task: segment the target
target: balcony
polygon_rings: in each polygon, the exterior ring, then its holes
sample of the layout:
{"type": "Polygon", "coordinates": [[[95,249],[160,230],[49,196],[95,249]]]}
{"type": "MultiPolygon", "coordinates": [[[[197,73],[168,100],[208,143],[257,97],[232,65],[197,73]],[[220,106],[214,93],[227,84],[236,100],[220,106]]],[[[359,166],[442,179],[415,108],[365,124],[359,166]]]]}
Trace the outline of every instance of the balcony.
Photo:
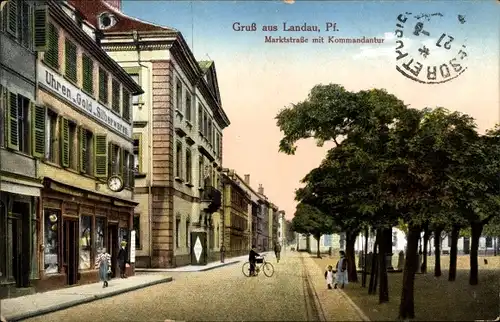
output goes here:
{"type": "Polygon", "coordinates": [[[220,208],[222,201],[222,194],[219,190],[212,186],[206,186],[203,191],[202,195],[201,196],[201,210],[202,210],[207,213],[211,214],[215,212],[220,208]]]}

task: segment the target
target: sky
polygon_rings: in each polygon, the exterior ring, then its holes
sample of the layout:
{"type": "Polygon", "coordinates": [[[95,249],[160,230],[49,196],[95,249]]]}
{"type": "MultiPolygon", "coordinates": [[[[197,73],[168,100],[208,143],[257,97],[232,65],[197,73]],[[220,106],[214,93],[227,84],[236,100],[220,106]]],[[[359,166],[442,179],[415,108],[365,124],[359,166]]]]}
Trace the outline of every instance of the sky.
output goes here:
{"type": "Polygon", "coordinates": [[[319,165],[330,145],[319,147],[311,140],[299,142],[296,154],[292,156],[277,152],[281,135],[274,116],[283,108],[306,99],[311,88],[318,84],[340,84],[352,91],[374,88],[384,88],[414,108],[442,106],[471,115],[476,119],[480,131],[493,127],[500,119],[500,44],[500,1],[488,0],[464,1],[319,1],[297,0],[292,4],[275,1],[124,1],[122,10],[127,14],[147,21],[177,29],[182,33],[198,60],[215,60],[223,107],[232,124],[224,130],[223,166],[235,169],[239,175],[250,174],[250,183],[255,189],[262,183],[265,195],[292,219],[295,208],[295,189],[301,187],[300,180],[312,169],[319,165]],[[305,38],[309,43],[265,43],[265,36],[305,38]],[[334,42],[361,37],[367,39],[376,38],[384,41],[378,44],[334,42]],[[293,25],[318,26],[319,32],[283,31],[293,25]],[[235,23],[250,26],[255,23],[256,31],[236,31],[235,23]],[[409,70],[415,71],[418,62],[423,68],[415,77],[409,70]],[[263,30],[263,26],[276,26],[278,30],[273,32],[263,30]],[[408,54],[397,61],[396,45],[400,47],[401,55],[408,54]],[[452,80],[437,84],[426,84],[421,82],[435,82],[446,79],[452,80]],[[311,42],[323,36],[324,43],[311,42]],[[398,72],[397,66],[413,80],[398,72]],[[431,80],[435,69],[436,80],[431,80]],[[449,36],[454,38],[448,45],[449,36]]]}

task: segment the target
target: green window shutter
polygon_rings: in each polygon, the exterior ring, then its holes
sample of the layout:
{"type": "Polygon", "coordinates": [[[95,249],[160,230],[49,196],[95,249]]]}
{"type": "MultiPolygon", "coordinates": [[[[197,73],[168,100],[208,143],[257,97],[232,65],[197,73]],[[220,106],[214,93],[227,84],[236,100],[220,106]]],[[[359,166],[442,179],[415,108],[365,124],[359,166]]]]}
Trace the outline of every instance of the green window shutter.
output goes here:
{"type": "Polygon", "coordinates": [[[8,142],[7,146],[12,149],[19,150],[18,119],[18,105],[17,94],[12,93],[7,91],[7,124],[8,130],[7,128],[8,133],[7,138],[8,142]]]}
{"type": "Polygon", "coordinates": [[[47,50],[44,55],[44,61],[50,66],[57,69],[59,68],[59,32],[53,24],[49,24],[48,31],[48,46],[47,50]]]}
{"type": "Polygon", "coordinates": [[[7,3],[7,31],[14,35],[15,36],[17,35],[18,23],[18,4],[16,0],[12,0],[7,3]]]}
{"type": "Polygon", "coordinates": [[[135,180],[134,161],[134,154],[132,153],[130,153],[128,157],[129,157],[129,163],[128,161],[129,166],[129,170],[128,168],[129,174],[129,187],[133,188],[135,185],[135,180]]]}
{"type": "Polygon", "coordinates": [[[85,173],[87,172],[88,163],[87,156],[88,145],[87,136],[87,130],[81,127],[80,126],[78,135],[79,135],[78,139],[79,145],[79,168],[80,172],[85,173]]]}
{"type": "Polygon", "coordinates": [[[108,75],[104,69],[100,68],[99,69],[99,100],[103,103],[107,104],[108,102],[108,75]]]}
{"type": "Polygon", "coordinates": [[[48,49],[48,27],[47,29],[48,21],[48,6],[36,6],[34,10],[34,23],[33,25],[34,31],[33,30],[35,50],[37,51],[44,52],[48,49]]]}
{"type": "Polygon", "coordinates": [[[93,63],[92,59],[88,56],[84,54],[82,56],[83,78],[83,89],[88,93],[93,95],[94,94],[93,83],[93,63]]]}
{"type": "Polygon", "coordinates": [[[32,119],[32,151],[33,156],[39,158],[43,158],[45,154],[45,149],[46,117],[46,108],[42,106],[35,105],[34,103],[30,103],[31,107],[32,119]]]}
{"type": "Polygon", "coordinates": [[[130,94],[127,90],[123,89],[123,112],[123,118],[128,121],[130,120],[130,94]]]}
{"type": "Polygon", "coordinates": [[[106,135],[95,135],[94,142],[94,157],[95,155],[94,170],[95,176],[99,178],[107,178],[108,173],[107,160],[107,140],[106,135]]]}
{"type": "Polygon", "coordinates": [[[69,138],[69,127],[68,120],[65,118],[61,118],[60,134],[61,150],[61,165],[64,167],[69,167],[69,143],[70,145],[69,138]]]}
{"type": "Polygon", "coordinates": [[[112,85],[112,110],[118,113],[120,112],[120,83],[114,79],[113,78],[112,85]]]}
{"type": "Polygon", "coordinates": [[[65,76],[69,78],[71,80],[75,82],[77,81],[77,49],[75,44],[68,39],[66,39],[65,42],[65,76]]]}
{"type": "Polygon", "coordinates": [[[128,164],[128,160],[129,154],[127,150],[121,149],[122,151],[122,166],[121,168],[122,176],[125,188],[126,187],[128,187],[129,169],[128,164]]]}

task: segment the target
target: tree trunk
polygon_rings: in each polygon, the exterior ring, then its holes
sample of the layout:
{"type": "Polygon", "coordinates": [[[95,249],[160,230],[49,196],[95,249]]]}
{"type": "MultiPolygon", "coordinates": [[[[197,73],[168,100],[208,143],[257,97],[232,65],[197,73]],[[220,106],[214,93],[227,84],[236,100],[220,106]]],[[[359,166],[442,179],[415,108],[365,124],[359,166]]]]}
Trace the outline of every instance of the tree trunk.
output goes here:
{"type": "Polygon", "coordinates": [[[460,227],[456,225],[453,225],[451,233],[450,257],[449,272],[449,276],[448,280],[451,281],[455,281],[456,277],[457,263],[457,247],[460,230],[460,227]]]}
{"type": "Polygon", "coordinates": [[[355,258],[355,241],[358,234],[358,232],[346,232],[346,255],[347,263],[348,277],[348,281],[354,283],[358,282],[358,279],[355,258]]]}
{"type": "Polygon", "coordinates": [[[435,277],[439,277],[442,275],[440,258],[441,252],[440,245],[441,247],[441,237],[442,227],[441,229],[440,227],[435,229],[434,234],[434,242],[435,262],[434,275],[435,277]]]}
{"type": "Polygon", "coordinates": [[[430,232],[427,225],[424,228],[423,247],[423,261],[421,267],[421,273],[427,273],[427,264],[428,248],[428,244],[430,236],[430,232]]]}
{"type": "Polygon", "coordinates": [[[471,237],[470,260],[470,272],[469,285],[478,285],[478,255],[479,239],[481,235],[483,228],[483,224],[480,222],[473,222],[471,225],[471,237]]]}
{"type": "Polygon", "coordinates": [[[377,247],[379,243],[380,235],[377,230],[376,235],[375,242],[373,247],[372,260],[371,266],[370,281],[369,285],[368,294],[376,294],[377,284],[377,276],[378,276],[377,272],[378,268],[377,261],[377,247]]]}
{"type": "Polygon", "coordinates": [[[379,230],[376,234],[381,236],[379,247],[378,262],[380,286],[379,287],[379,304],[384,303],[389,301],[388,281],[386,260],[387,254],[387,241],[388,229],[384,228],[379,230]]]}
{"type": "Polygon", "coordinates": [[[413,227],[409,226],[408,240],[403,278],[403,283],[401,300],[399,310],[399,318],[403,320],[406,319],[412,319],[415,317],[414,302],[414,280],[418,262],[418,242],[421,230],[419,227],[413,227]]]}
{"type": "Polygon", "coordinates": [[[362,287],[366,287],[367,271],[367,263],[368,245],[368,241],[369,229],[367,228],[366,227],[364,232],[365,238],[365,243],[363,261],[363,268],[362,283],[362,287]]]}
{"type": "Polygon", "coordinates": [[[317,242],[317,258],[321,258],[320,251],[320,237],[322,236],[317,237],[319,236],[315,236],[315,238],[317,242]]]}

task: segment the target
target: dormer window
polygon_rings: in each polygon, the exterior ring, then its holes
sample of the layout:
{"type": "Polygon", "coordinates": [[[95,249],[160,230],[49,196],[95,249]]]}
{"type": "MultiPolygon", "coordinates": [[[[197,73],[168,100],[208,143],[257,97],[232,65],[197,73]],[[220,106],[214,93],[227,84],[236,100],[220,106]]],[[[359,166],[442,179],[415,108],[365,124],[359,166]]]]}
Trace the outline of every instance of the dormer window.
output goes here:
{"type": "Polygon", "coordinates": [[[117,18],[112,14],[108,12],[103,12],[105,13],[100,14],[98,18],[99,29],[104,30],[111,28],[118,22],[117,18]]]}

